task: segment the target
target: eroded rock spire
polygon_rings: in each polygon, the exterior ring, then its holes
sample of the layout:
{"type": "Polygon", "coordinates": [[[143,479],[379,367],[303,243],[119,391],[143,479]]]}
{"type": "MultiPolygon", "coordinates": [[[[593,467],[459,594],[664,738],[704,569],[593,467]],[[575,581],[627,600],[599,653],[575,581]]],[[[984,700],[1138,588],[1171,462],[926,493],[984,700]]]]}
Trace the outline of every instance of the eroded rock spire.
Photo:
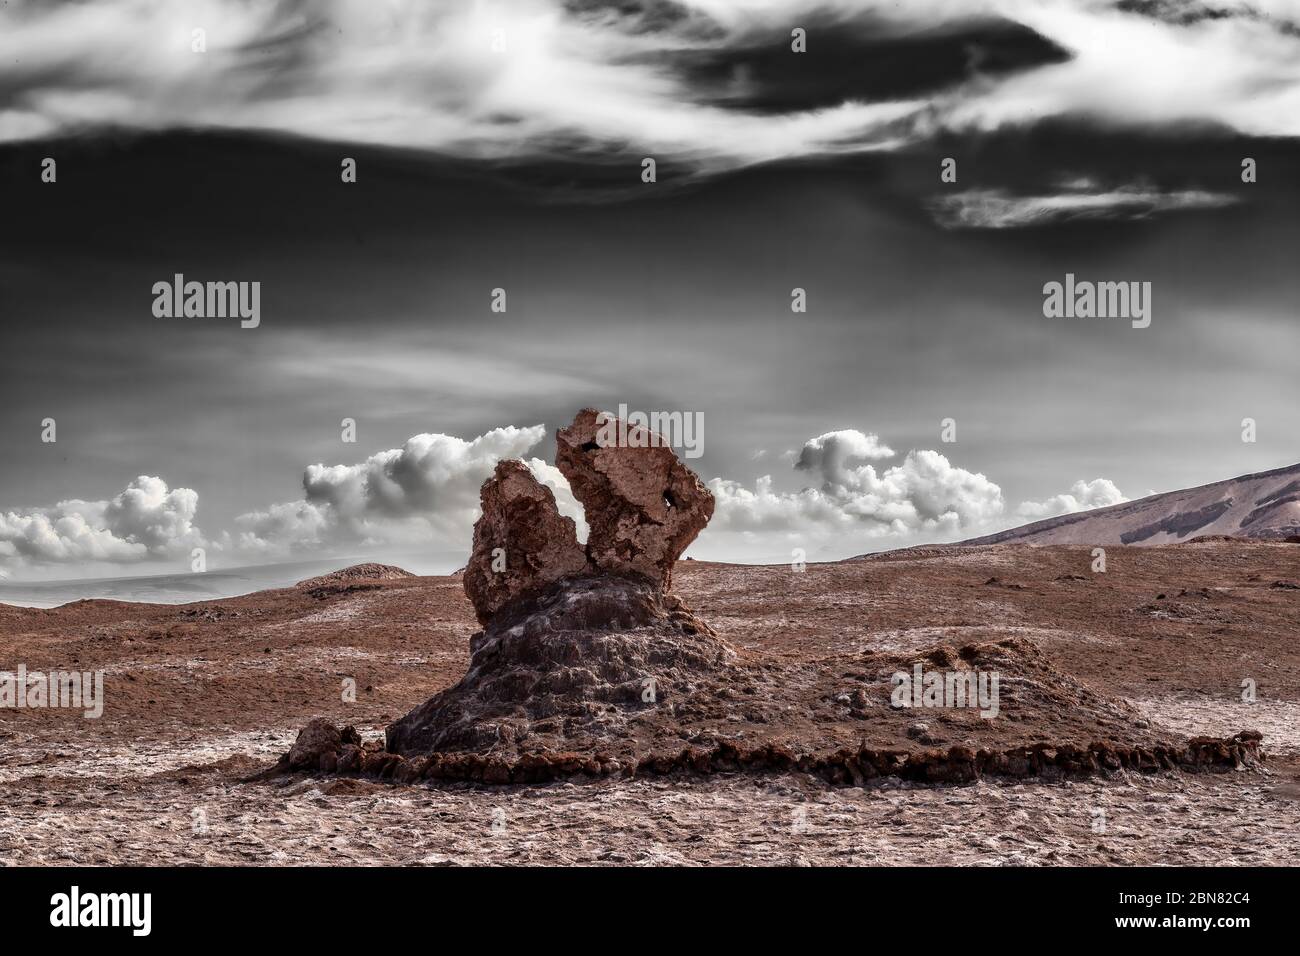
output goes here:
{"type": "Polygon", "coordinates": [[[592,409],[583,409],[568,428],[557,431],[556,465],[568,480],[576,498],[582,503],[589,530],[586,549],[587,557],[596,570],[612,574],[644,576],[666,590],[670,586],[673,564],[709,521],[714,511],[714,498],[695,473],[682,462],[665,440],[652,443],[649,433],[592,409]],[[630,441],[622,446],[610,443],[608,435],[629,436],[630,441]]]}
{"type": "Polygon", "coordinates": [[[574,521],[559,515],[552,493],[519,461],[502,461],[481,490],[482,515],[475,527],[473,552],[464,574],[464,587],[484,625],[514,598],[537,594],[557,580],[585,573],[644,578],[661,591],[670,587],[672,566],[712,516],[715,500],[697,476],[679,459],[668,443],[595,409],[583,409],[569,427],[558,430],[556,462],[583,508],[589,531],[585,548],[577,542],[574,521]]]}
{"type": "Polygon", "coordinates": [[[474,527],[473,550],[463,576],[464,588],[474,606],[480,624],[484,624],[505,605],[519,596],[538,593],[554,581],[586,571],[588,564],[584,549],[577,540],[574,520],[560,515],[552,492],[519,460],[499,461],[492,476],[480,489],[482,515],[474,527]]]}

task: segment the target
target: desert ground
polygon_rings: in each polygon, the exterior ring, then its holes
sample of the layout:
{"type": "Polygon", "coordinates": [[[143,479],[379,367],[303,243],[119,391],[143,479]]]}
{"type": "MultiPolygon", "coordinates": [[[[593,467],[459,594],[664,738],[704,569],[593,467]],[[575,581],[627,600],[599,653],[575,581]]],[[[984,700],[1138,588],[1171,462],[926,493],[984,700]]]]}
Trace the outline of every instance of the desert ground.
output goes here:
{"type": "MultiPolygon", "coordinates": [[[[962,784],[933,784],[888,777],[846,784],[795,771],[585,777],[505,786],[439,781],[404,784],[356,776],[293,772],[249,780],[276,763],[311,717],[324,716],[375,741],[390,723],[464,675],[477,623],[458,576],[356,579],[337,586],[301,586],[184,606],[82,601],[49,610],[0,606],[1,668],[104,670],[106,705],[99,720],[64,710],[0,710],[0,776],[7,794],[0,816],[0,858],[9,864],[924,864],[1295,864],[1300,852],[1300,545],[1212,539],[1151,548],[1109,548],[1107,571],[1094,573],[1091,548],[1013,544],[917,549],[794,570],[681,561],[672,587],[745,663],[775,676],[768,693],[785,704],[724,697],[707,717],[713,734],[736,728],[838,739],[917,735],[915,721],[940,746],[968,741],[974,720],[853,704],[853,661],[900,660],[935,649],[1010,640],[1069,681],[1078,700],[1106,700],[1105,721],[1129,720],[1135,733],[1176,739],[1260,730],[1265,761],[1248,769],[1115,771],[1083,777],[985,778],[962,784]],[[1242,701],[1242,681],[1254,681],[1256,701],[1242,701]],[[344,699],[345,680],[355,680],[355,703],[344,699]]],[[[1053,741],[1069,727],[1030,712],[1010,731],[1017,739],[1053,741]]]]}

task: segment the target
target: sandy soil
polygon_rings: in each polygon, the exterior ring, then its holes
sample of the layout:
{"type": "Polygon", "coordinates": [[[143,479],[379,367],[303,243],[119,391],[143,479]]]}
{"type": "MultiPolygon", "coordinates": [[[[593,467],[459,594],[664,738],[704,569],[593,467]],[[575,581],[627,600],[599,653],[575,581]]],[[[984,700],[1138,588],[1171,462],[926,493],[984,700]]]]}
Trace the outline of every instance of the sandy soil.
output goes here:
{"type": "Polygon", "coordinates": [[[307,719],[318,714],[356,725],[367,738],[463,673],[474,619],[456,578],[408,578],[317,597],[296,588],[183,607],[88,601],[51,610],[0,608],[1,667],[105,669],[108,705],[98,721],[57,710],[0,710],[0,776],[7,793],[0,815],[0,858],[9,863],[710,863],[811,864],[1296,863],[1300,856],[1300,589],[1300,547],[1282,544],[1218,542],[1143,549],[1110,549],[1107,574],[1092,575],[1089,548],[998,546],[811,566],[804,572],[682,562],[675,576],[677,590],[739,651],[810,669],[854,653],[932,646],[937,638],[1024,635],[1057,667],[1099,694],[1132,703],[1156,728],[1182,736],[1260,729],[1269,758],[1264,770],[1226,773],[1125,773],[1079,781],[986,781],[964,786],[923,786],[891,780],[840,788],[797,774],[621,779],[519,787],[409,786],[295,775],[264,783],[239,782],[283,753],[307,719]],[[1241,680],[1254,680],[1259,700],[1242,703],[1241,680]],[[356,680],[356,703],[342,700],[345,678],[356,680]]]}

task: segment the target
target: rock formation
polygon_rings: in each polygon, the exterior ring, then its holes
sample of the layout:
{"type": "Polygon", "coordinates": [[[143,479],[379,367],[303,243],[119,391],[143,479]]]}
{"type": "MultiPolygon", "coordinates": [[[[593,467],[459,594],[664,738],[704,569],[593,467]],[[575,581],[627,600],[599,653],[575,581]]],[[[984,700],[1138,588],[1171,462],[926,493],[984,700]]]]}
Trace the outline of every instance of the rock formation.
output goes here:
{"type": "MultiPolygon", "coordinates": [[[[483,628],[471,637],[465,675],[388,726],[385,741],[361,741],[355,730],[314,719],[272,773],[288,770],[360,774],[393,781],[466,780],[494,784],[538,782],[571,775],[798,770],[844,784],[885,776],[931,782],[966,782],[984,775],[1083,774],[1116,770],[1224,769],[1254,766],[1263,759],[1258,732],[1173,742],[1128,701],[1099,694],[1058,666],[1030,637],[1000,626],[916,629],[934,633],[921,644],[862,646],[829,654],[813,641],[800,653],[756,655],[752,643],[734,649],[668,590],[673,563],[712,515],[713,498],[671,449],[635,442],[610,444],[595,411],[585,410],[557,436],[557,462],[585,509],[590,532],[586,546],[578,544],[573,521],[559,515],[553,494],[520,462],[502,461],[481,490],[482,511],[462,583],[483,628]],[[897,676],[919,669],[976,680],[991,674],[994,698],[917,713],[915,700],[896,700],[897,676]],[[992,640],[957,641],[972,630],[987,631],[992,640]]],[[[786,581],[772,582],[773,591],[756,590],[744,600],[786,602],[786,581]]],[[[729,625],[743,637],[746,618],[733,610],[729,625]]],[[[1010,596],[1026,589],[992,578],[1010,596]]]]}
{"type": "Polygon", "coordinates": [[[588,527],[587,556],[595,570],[607,573],[644,576],[666,590],[671,584],[672,566],[711,518],[715,504],[710,492],[662,439],[592,409],[583,409],[568,428],[558,430],[556,465],[568,480],[576,498],[582,503],[588,527]]]}
{"type": "MultiPolygon", "coordinates": [[[[470,667],[460,683],[427,701],[388,728],[387,751],[405,755],[450,751],[524,751],[541,740],[561,738],[594,747],[620,736],[636,714],[692,690],[699,676],[725,667],[733,652],[668,589],[673,563],[712,516],[713,497],[669,447],[635,447],[649,436],[635,436],[629,444],[604,443],[599,412],[587,409],[557,435],[557,462],[583,506],[590,531],[586,548],[577,542],[574,521],[559,514],[553,494],[519,461],[502,461],[481,490],[482,512],[462,582],[484,630],[472,637],[470,667]]],[[[626,435],[627,427],[613,418],[605,434],[626,435]]]]}
{"type": "Polygon", "coordinates": [[[495,753],[514,756],[541,748],[607,749],[629,734],[629,722],[681,699],[695,689],[703,676],[725,670],[733,652],[677,598],[640,579],[590,575],[558,581],[537,599],[513,602],[471,639],[471,658],[467,674],[458,684],[432,698],[387,728],[387,751],[408,756],[449,751],[495,753]]]}
{"type": "Polygon", "coordinates": [[[519,461],[502,461],[481,490],[482,515],[475,527],[472,554],[464,572],[464,585],[480,623],[485,625],[510,602],[537,596],[556,581],[584,574],[642,578],[661,591],[670,587],[672,565],[710,519],[714,505],[712,495],[666,443],[651,445],[652,435],[591,409],[584,409],[569,427],[558,431],[556,463],[583,506],[589,533],[585,549],[577,542],[574,521],[559,514],[553,494],[519,461]],[[621,444],[610,436],[631,436],[621,444]]]}
{"type": "Polygon", "coordinates": [[[492,477],[484,484],[480,492],[482,516],[475,525],[472,554],[464,572],[463,585],[474,607],[480,624],[486,624],[504,605],[522,596],[536,594],[555,581],[585,572],[588,560],[577,538],[573,519],[559,515],[553,495],[521,461],[499,461],[492,477]]]}

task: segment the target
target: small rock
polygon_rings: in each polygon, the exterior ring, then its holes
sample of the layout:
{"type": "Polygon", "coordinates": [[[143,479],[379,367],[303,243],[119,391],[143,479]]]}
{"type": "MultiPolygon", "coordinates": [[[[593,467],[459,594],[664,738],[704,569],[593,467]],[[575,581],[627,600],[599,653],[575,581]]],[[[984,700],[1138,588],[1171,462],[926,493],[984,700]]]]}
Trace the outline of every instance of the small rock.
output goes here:
{"type": "Polygon", "coordinates": [[[289,753],[289,764],[293,769],[306,768],[315,769],[320,766],[322,757],[327,754],[337,755],[342,739],[339,729],[326,718],[318,717],[312,719],[300,732],[289,753]]]}

